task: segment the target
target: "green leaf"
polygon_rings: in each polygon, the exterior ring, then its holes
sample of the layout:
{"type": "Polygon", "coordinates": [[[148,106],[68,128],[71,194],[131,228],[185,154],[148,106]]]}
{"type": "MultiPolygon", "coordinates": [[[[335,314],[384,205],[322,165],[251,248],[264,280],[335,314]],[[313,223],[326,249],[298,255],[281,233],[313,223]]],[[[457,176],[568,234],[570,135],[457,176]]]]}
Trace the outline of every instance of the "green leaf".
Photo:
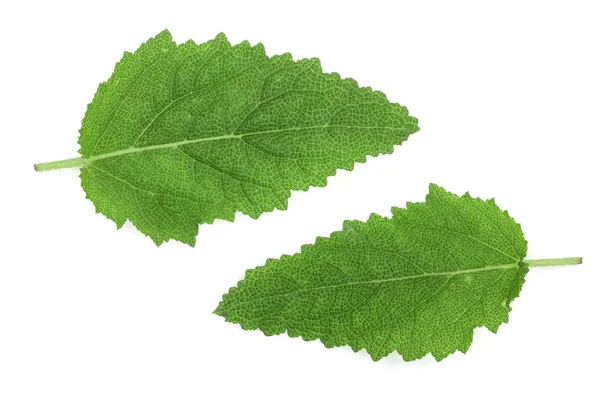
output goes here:
{"type": "Polygon", "coordinates": [[[337,169],[351,170],[355,162],[364,162],[367,155],[387,154],[418,130],[416,119],[408,115],[406,108],[389,102],[383,93],[360,87],[352,79],[341,79],[339,74],[324,74],[317,59],[293,60],[289,53],[268,58],[261,44],[251,47],[246,41],[233,47],[222,33],[207,43],[198,45],[191,41],[176,46],[167,30],[142,45],[134,54],[126,53],[107,82],[101,84],[83,120],[79,138],[81,158],[35,165],[38,170],[80,166],[82,186],[98,210],[121,227],[127,219],[158,244],[173,238],[194,246],[199,224],[211,223],[216,219],[233,220],[236,210],[255,218],[261,214],[276,209],[286,209],[291,190],[306,190],[311,186],[324,186],[337,169]]]}
{"type": "Polygon", "coordinates": [[[415,360],[430,353],[439,361],[457,350],[466,352],[472,341],[474,327],[484,326],[494,333],[502,323],[507,322],[511,302],[519,295],[528,267],[526,262],[527,244],[520,227],[508,214],[499,209],[493,200],[484,201],[466,194],[460,198],[436,185],[432,185],[424,203],[408,203],[406,209],[392,208],[393,217],[386,218],[373,214],[367,222],[346,221],[342,231],[333,233],[329,238],[317,238],[315,245],[303,245],[301,252],[291,256],[283,255],[280,260],[269,259],[265,266],[247,271],[246,277],[227,293],[214,313],[249,330],[261,329],[267,336],[287,332],[290,337],[300,336],[305,340],[319,339],[327,347],[350,345],[354,351],[365,349],[376,361],[396,350],[406,360],[415,360]]]}

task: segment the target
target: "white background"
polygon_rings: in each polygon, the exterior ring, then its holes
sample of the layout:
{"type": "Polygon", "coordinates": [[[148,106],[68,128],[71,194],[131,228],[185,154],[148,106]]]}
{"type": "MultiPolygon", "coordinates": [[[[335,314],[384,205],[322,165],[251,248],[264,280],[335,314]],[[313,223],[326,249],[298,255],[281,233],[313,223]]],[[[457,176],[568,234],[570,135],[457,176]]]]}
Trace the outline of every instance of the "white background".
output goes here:
{"type": "Polygon", "coordinates": [[[600,14],[594,1],[494,2],[346,2],[214,2],[57,2],[10,1],[0,5],[0,164],[0,399],[11,399],[424,398],[600,399],[598,383],[600,280],[598,193],[600,114],[600,14]],[[422,128],[391,155],[378,157],[329,179],[328,187],[293,193],[287,210],[265,214],[256,220],[240,215],[235,222],[201,226],[196,248],[172,242],[158,248],[129,224],[119,231],[86,200],[75,169],[36,174],[33,163],[77,156],[79,124],[99,82],[107,79],[125,49],[129,51],[167,27],[179,44],[191,38],[202,43],[223,30],[232,42],[263,42],[269,55],[290,51],[296,58],[320,57],[323,68],[385,92],[390,100],[407,106],[422,128]],[[501,327],[497,335],[478,329],[468,354],[456,353],[438,364],[430,357],[406,364],[396,353],[375,364],[364,351],[356,354],[348,348],[325,349],[321,344],[282,336],[266,338],[260,331],[247,332],[211,313],[224,293],[242,277],[245,270],[263,264],[266,258],[297,252],[301,245],[340,228],[344,219],[366,219],[371,212],[388,215],[391,206],[424,199],[429,181],[460,194],[467,190],[483,198],[493,197],[521,223],[529,244],[529,258],[584,256],[583,266],[531,270],[520,297],[514,302],[510,323],[501,327]]]}

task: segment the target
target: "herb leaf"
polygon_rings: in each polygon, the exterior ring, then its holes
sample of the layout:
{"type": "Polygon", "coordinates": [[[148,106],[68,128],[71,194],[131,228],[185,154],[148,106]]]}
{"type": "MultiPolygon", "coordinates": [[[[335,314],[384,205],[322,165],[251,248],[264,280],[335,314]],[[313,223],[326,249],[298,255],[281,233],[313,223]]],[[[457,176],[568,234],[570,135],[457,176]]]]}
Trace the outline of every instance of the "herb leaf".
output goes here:
{"type": "Polygon", "coordinates": [[[406,108],[390,103],[383,93],[359,87],[354,80],[323,73],[318,59],[293,60],[289,53],[268,58],[261,44],[251,47],[246,41],[232,47],[223,34],[206,43],[198,45],[191,41],[176,46],[167,30],[143,44],[134,54],[126,53],[107,82],[101,84],[83,120],[79,138],[81,158],[35,165],[37,170],[81,166],[81,185],[98,210],[121,227],[128,219],[158,245],[172,238],[194,246],[199,224],[211,223],[216,219],[233,220],[236,210],[255,218],[264,212],[286,208],[291,190],[306,190],[311,186],[325,186],[327,177],[339,169],[351,170],[355,162],[364,162],[367,156],[389,153],[418,129],[416,119],[409,116],[406,108]]]}
{"type": "MultiPolygon", "coordinates": [[[[314,245],[304,245],[300,253],[267,261],[265,266],[247,271],[246,277],[226,294],[215,312],[230,322],[238,323],[245,329],[261,329],[267,336],[287,332],[290,337],[300,336],[305,340],[320,339],[326,347],[349,345],[356,351],[364,348],[376,361],[396,350],[406,360],[418,359],[430,353],[439,361],[457,350],[466,352],[472,341],[474,327],[485,326],[494,333],[503,322],[507,322],[511,302],[519,295],[528,267],[526,262],[527,244],[520,227],[507,213],[499,209],[493,200],[484,201],[466,194],[460,198],[433,184],[424,203],[408,203],[406,209],[393,208],[393,218],[386,218],[373,214],[367,222],[346,221],[342,230],[326,238],[319,237],[314,245]]],[[[569,263],[580,263],[580,259],[570,259],[569,263]]]]}

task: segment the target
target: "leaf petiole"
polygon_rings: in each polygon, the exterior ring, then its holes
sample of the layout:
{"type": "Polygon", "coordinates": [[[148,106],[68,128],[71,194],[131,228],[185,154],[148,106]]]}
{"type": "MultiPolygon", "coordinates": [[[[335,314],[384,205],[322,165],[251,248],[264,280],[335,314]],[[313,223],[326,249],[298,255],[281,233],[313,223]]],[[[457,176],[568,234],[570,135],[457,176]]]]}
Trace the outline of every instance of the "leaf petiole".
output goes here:
{"type": "Polygon", "coordinates": [[[525,259],[524,262],[528,263],[530,267],[539,267],[554,266],[558,266],[577,265],[582,263],[582,257],[572,257],[568,258],[543,259],[532,260],[525,259]]]}
{"type": "Polygon", "coordinates": [[[48,162],[36,164],[34,166],[35,171],[45,171],[58,169],[79,167],[84,166],[89,160],[81,157],[77,157],[77,158],[48,162]]]}

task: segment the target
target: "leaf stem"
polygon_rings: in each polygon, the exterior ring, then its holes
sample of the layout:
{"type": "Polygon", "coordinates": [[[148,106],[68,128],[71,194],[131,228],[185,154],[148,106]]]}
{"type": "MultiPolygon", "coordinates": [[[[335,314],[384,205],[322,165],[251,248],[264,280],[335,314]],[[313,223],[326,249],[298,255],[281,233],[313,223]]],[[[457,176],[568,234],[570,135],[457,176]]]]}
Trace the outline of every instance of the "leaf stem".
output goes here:
{"type": "Polygon", "coordinates": [[[531,260],[524,260],[524,262],[528,263],[530,267],[537,267],[556,266],[577,265],[582,263],[582,257],[572,257],[568,258],[543,259],[531,260]]]}
{"type": "Polygon", "coordinates": [[[45,171],[66,168],[70,168],[83,166],[87,164],[88,160],[81,157],[77,157],[77,158],[48,162],[36,164],[34,166],[35,171],[45,171]]]}

